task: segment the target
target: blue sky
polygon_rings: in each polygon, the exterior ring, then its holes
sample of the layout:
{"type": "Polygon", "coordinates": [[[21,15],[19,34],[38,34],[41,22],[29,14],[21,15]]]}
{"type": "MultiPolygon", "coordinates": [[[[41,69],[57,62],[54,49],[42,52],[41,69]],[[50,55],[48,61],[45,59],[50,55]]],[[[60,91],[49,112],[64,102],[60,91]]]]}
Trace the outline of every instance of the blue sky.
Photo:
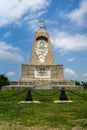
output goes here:
{"type": "Polygon", "coordinates": [[[39,27],[39,23],[37,22],[41,19],[45,20],[44,26],[48,32],[50,36],[53,51],[55,59],[56,64],[63,64],[64,66],[64,72],[65,78],[74,80],[83,81],[87,81],[87,0],[0,0],[0,72],[1,74],[5,74],[11,80],[15,80],[20,79],[21,75],[21,65],[24,64],[29,64],[29,58],[31,51],[35,32],[39,27]]]}

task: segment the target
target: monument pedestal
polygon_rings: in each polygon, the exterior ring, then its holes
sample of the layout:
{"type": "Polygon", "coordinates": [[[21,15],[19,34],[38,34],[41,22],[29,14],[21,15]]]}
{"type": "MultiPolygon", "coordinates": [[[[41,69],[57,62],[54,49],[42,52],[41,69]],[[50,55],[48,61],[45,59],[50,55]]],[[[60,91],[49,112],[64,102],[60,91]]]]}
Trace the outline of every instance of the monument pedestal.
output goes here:
{"type": "Polygon", "coordinates": [[[44,80],[45,79],[50,80],[48,79],[52,80],[50,79],[63,80],[64,79],[63,74],[63,65],[22,65],[22,75],[20,80],[26,80],[24,81],[28,80],[32,79],[30,80],[37,79],[43,79],[44,80]]]}
{"type": "Polygon", "coordinates": [[[38,89],[51,89],[55,88],[54,89],[62,86],[62,85],[66,86],[64,85],[74,85],[74,82],[70,82],[70,81],[64,79],[63,72],[63,65],[22,65],[22,74],[21,78],[18,82],[18,85],[28,85],[33,87],[31,88],[38,89]]]}

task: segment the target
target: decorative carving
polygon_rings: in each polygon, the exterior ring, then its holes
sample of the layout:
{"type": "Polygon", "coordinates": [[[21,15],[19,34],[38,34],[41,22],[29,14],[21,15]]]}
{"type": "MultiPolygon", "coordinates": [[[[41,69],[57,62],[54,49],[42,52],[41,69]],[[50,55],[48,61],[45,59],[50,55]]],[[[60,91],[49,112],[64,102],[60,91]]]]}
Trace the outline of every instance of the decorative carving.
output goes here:
{"type": "Polygon", "coordinates": [[[39,57],[39,61],[42,63],[46,62],[45,61],[45,56],[47,55],[48,51],[47,45],[46,41],[42,40],[38,40],[40,41],[37,41],[36,52],[36,53],[39,57]]]}

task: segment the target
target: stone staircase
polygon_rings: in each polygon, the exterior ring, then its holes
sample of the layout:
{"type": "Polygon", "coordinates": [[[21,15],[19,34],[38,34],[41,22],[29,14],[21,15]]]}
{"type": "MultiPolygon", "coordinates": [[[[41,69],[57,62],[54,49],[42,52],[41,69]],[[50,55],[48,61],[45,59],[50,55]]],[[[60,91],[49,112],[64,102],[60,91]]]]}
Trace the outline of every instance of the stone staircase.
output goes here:
{"type": "Polygon", "coordinates": [[[62,81],[54,80],[40,80],[36,79],[38,80],[32,80],[28,81],[30,80],[26,81],[21,81],[11,82],[11,85],[3,87],[3,89],[11,89],[9,90],[14,89],[12,90],[17,89],[21,89],[25,88],[34,89],[61,89],[63,87],[67,89],[75,89],[73,90],[83,89],[82,86],[76,86],[74,83],[67,80],[60,80],[62,81]]]}

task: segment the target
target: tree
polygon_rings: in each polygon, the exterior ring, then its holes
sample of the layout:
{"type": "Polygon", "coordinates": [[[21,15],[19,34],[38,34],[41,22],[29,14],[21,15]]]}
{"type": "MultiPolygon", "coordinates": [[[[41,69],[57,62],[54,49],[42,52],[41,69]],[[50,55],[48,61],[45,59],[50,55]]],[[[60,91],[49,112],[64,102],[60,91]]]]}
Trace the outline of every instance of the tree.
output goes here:
{"type": "Polygon", "coordinates": [[[0,75],[0,90],[2,86],[10,85],[10,81],[9,80],[5,75],[1,74],[0,75]]]}
{"type": "Polygon", "coordinates": [[[82,84],[78,81],[75,81],[75,85],[80,85],[82,84]]]}
{"type": "Polygon", "coordinates": [[[82,82],[84,81],[81,82],[85,90],[86,88],[87,90],[87,82],[82,82]]]}
{"type": "Polygon", "coordinates": [[[87,89],[87,82],[82,82],[84,81],[78,82],[80,81],[75,81],[75,85],[79,85],[84,87],[84,89],[87,89]]]}

